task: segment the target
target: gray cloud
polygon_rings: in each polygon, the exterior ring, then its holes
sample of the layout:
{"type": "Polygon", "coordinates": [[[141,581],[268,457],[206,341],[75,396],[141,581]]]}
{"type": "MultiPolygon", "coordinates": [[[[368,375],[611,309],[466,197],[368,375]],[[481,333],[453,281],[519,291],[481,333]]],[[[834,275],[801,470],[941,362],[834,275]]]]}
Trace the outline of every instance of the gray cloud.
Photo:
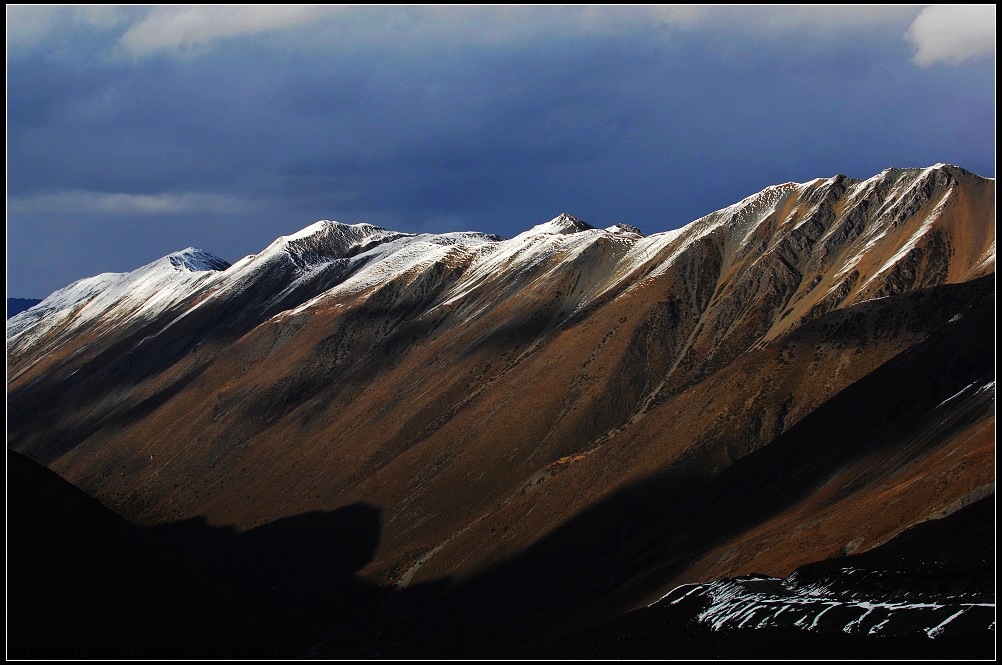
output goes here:
{"type": "Polygon", "coordinates": [[[183,192],[151,194],[112,193],[76,190],[12,198],[8,199],[8,212],[18,214],[55,213],[88,214],[96,213],[117,216],[151,216],[189,214],[232,214],[246,211],[255,207],[251,201],[224,194],[188,193],[183,192]]]}

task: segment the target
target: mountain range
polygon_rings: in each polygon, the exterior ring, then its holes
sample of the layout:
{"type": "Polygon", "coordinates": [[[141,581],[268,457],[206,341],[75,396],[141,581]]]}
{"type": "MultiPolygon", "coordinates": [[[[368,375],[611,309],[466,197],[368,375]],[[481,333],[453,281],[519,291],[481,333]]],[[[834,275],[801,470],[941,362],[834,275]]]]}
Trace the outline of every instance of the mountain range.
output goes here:
{"type": "MultiPolygon", "coordinates": [[[[55,472],[145,533],[278,610],[307,618],[294,647],[312,655],[342,654],[347,641],[376,654],[514,656],[668,598],[682,585],[701,584],[699,614],[754,575],[767,576],[770,593],[796,597],[781,581],[806,565],[872,551],[913,527],[994,497],[994,182],[948,164],[921,169],[889,169],[861,182],[844,176],[773,186],[673,231],[646,236],[629,223],[597,228],[566,213],[506,240],[484,233],[409,234],[368,225],[320,221],[232,264],[192,247],[127,273],[104,274],[73,283],[8,320],[8,447],[55,472]]],[[[956,621],[908,642],[921,654],[923,641],[990,630],[976,621],[956,621]]],[[[810,626],[781,623],[769,626],[811,634],[810,626]]],[[[863,623],[843,622],[836,631],[863,631],[863,623]]]]}

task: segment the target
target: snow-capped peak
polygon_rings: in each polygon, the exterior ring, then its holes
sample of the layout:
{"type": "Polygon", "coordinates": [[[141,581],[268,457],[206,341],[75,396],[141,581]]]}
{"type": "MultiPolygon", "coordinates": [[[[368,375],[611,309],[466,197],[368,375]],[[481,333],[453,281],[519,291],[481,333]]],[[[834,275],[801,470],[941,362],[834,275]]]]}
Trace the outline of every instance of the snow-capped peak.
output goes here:
{"type": "Polygon", "coordinates": [[[563,213],[550,221],[534,226],[527,232],[534,235],[542,233],[558,235],[563,235],[575,233],[588,230],[595,230],[595,227],[567,213],[563,213]]]}
{"type": "Polygon", "coordinates": [[[368,223],[346,224],[329,220],[320,220],[291,235],[280,237],[262,253],[262,257],[278,253],[291,255],[297,259],[313,264],[350,256],[374,245],[413,235],[415,234],[391,231],[368,223]]]}
{"type": "Polygon", "coordinates": [[[317,237],[325,237],[335,235],[351,235],[357,237],[362,237],[387,233],[386,229],[367,223],[347,224],[331,220],[320,220],[294,233],[281,237],[287,241],[294,241],[317,237]]]}
{"type": "Polygon", "coordinates": [[[162,313],[191,295],[202,285],[209,283],[230,266],[226,261],[200,249],[190,247],[167,255],[128,273],[104,273],[79,280],[51,294],[34,307],[7,320],[6,330],[8,341],[18,337],[18,344],[29,344],[34,340],[41,339],[52,330],[59,330],[60,336],[72,335],[76,329],[98,330],[101,325],[123,325],[133,321],[147,320],[162,313]]]}
{"type": "Polygon", "coordinates": [[[206,251],[193,247],[188,248],[170,254],[164,257],[170,264],[176,268],[193,272],[221,271],[226,269],[231,265],[224,260],[206,251]]]}

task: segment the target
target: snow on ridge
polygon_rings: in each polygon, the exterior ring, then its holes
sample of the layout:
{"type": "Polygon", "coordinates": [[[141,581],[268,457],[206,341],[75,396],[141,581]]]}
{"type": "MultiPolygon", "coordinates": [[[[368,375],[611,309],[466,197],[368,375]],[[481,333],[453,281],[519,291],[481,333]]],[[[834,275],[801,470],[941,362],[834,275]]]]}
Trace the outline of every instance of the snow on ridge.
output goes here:
{"type": "Polygon", "coordinates": [[[344,280],[291,309],[275,315],[279,317],[298,314],[332,298],[357,296],[382,284],[410,273],[419,272],[445,260],[456,252],[476,252],[482,247],[501,242],[497,236],[478,232],[451,232],[439,234],[410,234],[391,239],[343,260],[348,262],[347,276],[344,280]]]}
{"type": "Polygon", "coordinates": [[[230,266],[227,262],[205,251],[191,247],[169,254],[130,272],[108,272],[80,279],[50,294],[32,309],[43,310],[47,313],[63,310],[96,298],[116,300],[134,293],[135,289],[146,284],[158,283],[165,280],[186,279],[185,274],[205,272],[219,272],[230,266]]]}
{"type": "Polygon", "coordinates": [[[745,243],[748,236],[762,221],[775,211],[777,205],[796,192],[811,184],[788,182],[770,186],[749,196],[736,203],[703,216],[679,228],[640,237],[623,259],[616,273],[621,280],[642,270],[656,259],[659,265],[647,272],[648,277],[654,277],[665,273],[690,244],[709,235],[721,227],[727,227],[738,245],[745,243]]]}
{"type": "Polygon", "coordinates": [[[327,220],[321,220],[309,225],[298,231],[288,235],[279,236],[279,240],[291,241],[311,237],[318,233],[322,233],[327,227],[330,222],[327,220]]]}
{"type": "MultiPolygon", "coordinates": [[[[868,193],[880,183],[887,181],[892,177],[894,186],[904,185],[909,189],[930,174],[943,170],[955,170],[964,171],[961,167],[940,162],[928,167],[890,167],[871,177],[858,181],[849,194],[848,199],[849,204],[862,195],[868,193]]],[[[881,204],[886,206],[886,202],[881,204]]]]}
{"type": "Polygon", "coordinates": [[[380,241],[405,236],[413,236],[414,234],[392,231],[380,227],[365,223],[354,224],[350,225],[328,220],[322,220],[288,236],[284,236],[279,239],[289,246],[308,246],[343,252],[348,250],[352,247],[371,241],[380,241]]]}
{"type": "Polygon", "coordinates": [[[788,198],[794,192],[799,191],[808,186],[814,181],[806,183],[788,182],[769,186],[744,198],[736,203],[703,216],[677,229],[647,236],[653,238],[669,234],[672,240],[678,237],[690,236],[694,239],[705,236],[716,229],[724,226],[732,228],[740,246],[757,225],[775,211],[777,205],[788,198]]]}
{"type": "Polygon", "coordinates": [[[7,323],[7,338],[29,343],[64,322],[68,327],[67,331],[95,325],[97,321],[112,313],[120,323],[161,312],[192,293],[208,280],[216,279],[230,264],[207,252],[190,247],[160,258],[130,272],[106,273],[81,279],[52,293],[36,306],[9,319],[7,323]]]}
{"type": "Polygon", "coordinates": [[[929,166],[899,167],[890,167],[886,168],[870,179],[878,179],[888,174],[898,174],[898,173],[910,175],[923,174],[933,171],[950,168],[953,169],[958,169],[962,168],[948,163],[939,162],[929,166]]]}
{"type": "Polygon", "coordinates": [[[278,238],[257,255],[251,255],[237,262],[241,271],[248,269],[253,271],[277,259],[288,257],[303,269],[314,270],[357,253],[373,245],[387,242],[403,237],[414,237],[416,234],[388,230],[368,223],[346,224],[329,220],[320,220],[292,234],[278,238]]]}
{"type": "MultiPolygon", "coordinates": [[[[862,199],[873,194],[882,182],[890,186],[890,190],[879,198],[879,208],[868,216],[878,223],[869,223],[854,242],[857,247],[843,262],[840,268],[833,273],[831,293],[846,275],[860,266],[864,258],[881,243],[899,242],[895,250],[854,287],[854,291],[861,292],[876,280],[893,268],[915,248],[935,227],[950,200],[951,185],[939,194],[934,206],[924,212],[920,222],[916,222],[918,211],[901,221],[889,213],[902,207],[904,200],[921,186],[935,173],[944,169],[960,169],[948,164],[938,163],[932,166],[923,168],[890,168],[853,186],[847,195],[844,210],[849,211],[860,204],[862,199]],[[898,221],[913,225],[907,234],[895,233],[898,221]]],[[[839,228],[833,225],[820,240],[824,241],[839,228]]],[[[989,264],[985,259],[972,269],[978,270],[989,264]]],[[[922,208],[928,206],[933,199],[922,204],[922,208]]]]}
{"type": "MultiPolygon", "coordinates": [[[[514,282],[516,275],[531,273],[545,266],[545,273],[540,273],[537,277],[560,270],[574,262],[586,249],[602,239],[627,249],[620,254],[619,261],[624,261],[637,242],[645,240],[638,227],[620,223],[602,230],[566,212],[548,221],[539,224],[513,237],[482,248],[474,259],[467,273],[442,301],[442,305],[452,304],[468,296],[498,273],[503,272],[509,275],[509,282],[514,282]]],[[[584,297],[583,303],[593,296],[605,291],[622,271],[615,269],[593,286],[591,296],[584,297]]]]}
{"type": "MultiPolygon", "coordinates": [[[[232,266],[207,252],[191,247],[172,254],[130,273],[107,274],[83,280],[59,291],[54,299],[39,304],[48,313],[61,310],[94,297],[98,291],[111,291],[105,295],[125,296],[124,289],[111,288],[119,281],[143,277],[140,281],[159,280],[152,274],[156,265],[166,263],[177,271],[196,273],[227,271],[234,280],[247,286],[254,281],[250,276],[279,256],[291,256],[300,269],[313,272],[332,262],[350,256],[380,261],[394,254],[398,247],[393,251],[372,253],[373,248],[402,239],[417,240],[430,249],[431,245],[452,244],[472,245],[481,249],[481,260],[475,260],[482,268],[495,269],[518,266],[522,269],[529,269],[546,261],[557,252],[565,249],[576,255],[584,244],[591,244],[598,236],[617,237],[629,243],[644,238],[637,227],[619,223],[601,230],[565,212],[549,221],[535,226],[508,241],[492,235],[475,232],[461,232],[437,234],[416,234],[389,230],[367,223],[347,224],[330,220],[320,220],[292,234],[281,236],[258,254],[248,255],[232,266]],[[577,236],[569,246],[563,242],[577,236]],[[539,242],[548,237],[554,241],[539,242]]],[[[764,193],[781,190],[788,185],[778,185],[746,198],[742,203],[754,201],[764,193]]],[[[651,236],[660,240],[674,239],[682,234],[682,229],[651,236]]],[[[393,270],[380,270],[388,278],[393,270]]],[[[357,284],[369,282],[358,278],[357,284]]],[[[13,330],[9,322],[8,335],[13,330]]]]}
{"type": "MultiPolygon", "coordinates": [[[[948,191],[940,199],[932,209],[927,212],[918,228],[911,232],[906,239],[890,257],[885,261],[859,286],[859,291],[896,266],[899,261],[907,256],[932,229],[940,218],[949,201],[948,191]]],[[[881,205],[877,218],[887,217],[886,211],[894,209],[928,176],[945,165],[938,165],[922,169],[905,169],[911,177],[905,184],[900,178],[895,184],[895,195],[887,198],[881,205]]],[[[857,266],[865,255],[884,239],[892,229],[888,223],[871,225],[860,237],[865,244],[855,255],[855,260],[848,262],[836,275],[837,280],[857,266]]]]}
{"type": "Polygon", "coordinates": [[[759,210],[773,205],[780,199],[794,190],[811,184],[812,180],[807,183],[797,183],[792,181],[768,186],[761,190],[752,194],[737,202],[726,207],[710,213],[694,221],[693,224],[714,217],[730,213],[738,213],[746,209],[759,210]]]}
{"type": "MultiPolygon", "coordinates": [[[[154,311],[160,308],[136,305],[132,296],[158,300],[154,295],[163,289],[167,301],[174,302],[188,287],[166,282],[153,266],[167,264],[172,274],[213,276],[212,283],[220,287],[212,297],[226,297],[230,293],[254,287],[262,276],[284,274],[290,286],[307,283],[332,265],[348,262],[346,276],[356,288],[369,288],[375,278],[391,279],[401,271],[441,259],[437,246],[462,245],[474,253],[467,273],[443,295],[443,302],[452,302],[470,293],[481,284],[490,282],[499,271],[533,271],[544,265],[547,273],[563,268],[596,242],[614,242],[619,246],[613,253],[601,253],[613,268],[597,273],[581,302],[588,301],[638,274],[654,277],[666,271],[690,244],[724,226],[728,245],[742,246],[754,230],[794,193],[823,181],[817,178],[806,183],[787,182],[767,187],[736,203],[699,218],[682,227],[644,237],[637,227],[619,223],[601,230],[565,212],[508,240],[476,232],[418,234],[388,230],[368,223],[348,224],[322,219],[294,233],[278,238],[260,253],[243,258],[232,266],[207,252],[190,247],[130,273],[107,274],[83,280],[57,292],[60,296],[36,306],[33,318],[89,300],[133,302],[138,310],[154,311]],[[280,272],[274,273],[275,260],[284,265],[280,272]],[[128,276],[129,285],[116,285],[128,276]],[[384,266],[369,265],[389,261],[384,266]]],[[[911,169],[907,177],[899,175],[902,169],[889,169],[854,186],[848,195],[850,200],[867,191],[883,178],[894,182],[894,189],[911,189],[921,176],[949,165],[940,163],[924,169],[911,169]]],[[[931,227],[931,217],[919,230],[876,274],[894,264],[931,227]]],[[[867,231],[856,254],[860,255],[882,239],[867,231]]],[[[8,336],[28,323],[13,317],[8,323],[8,336]]],[[[995,260],[992,252],[982,262],[995,260]]],[[[841,266],[843,271],[853,268],[849,264],[841,266]]]]}

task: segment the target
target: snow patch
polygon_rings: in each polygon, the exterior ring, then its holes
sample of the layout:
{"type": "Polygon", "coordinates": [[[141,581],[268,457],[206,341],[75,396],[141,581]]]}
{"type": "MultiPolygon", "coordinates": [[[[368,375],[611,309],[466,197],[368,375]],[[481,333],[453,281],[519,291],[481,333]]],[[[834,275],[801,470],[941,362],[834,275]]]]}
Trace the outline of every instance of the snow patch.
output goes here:
{"type": "MultiPolygon", "coordinates": [[[[706,604],[695,618],[715,631],[749,628],[793,627],[808,631],[880,634],[905,634],[918,630],[933,638],[943,634],[948,624],[958,617],[980,607],[978,620],[991,620],[994,615],[994,603],[963,602],[958,598],[932,602],[905,600],[870,600],[857,598],[858,594],[838,594],[829,590],[827,584],[819,583],[799,588],[793,579],[750,577],[679,586],[664,595],[650,606],[661,604],[675,605],[685,599],[702,599],[706,604]]],[[[848,574],[873,575],[877,573],[847,569],[848,574]]]]}
{"type": "MultiPolygon", "coordinates": [[[[939,408],[962,396],[980,383],[976,381],[966,386],[953,395],[944,400],[937,405],[934,410],[939,408]]],[[[993,380],[985,384],[981,385],[974,392],[974,394],[979,394],[988,390],[994,390],[995,381],[993,380]]]]}

